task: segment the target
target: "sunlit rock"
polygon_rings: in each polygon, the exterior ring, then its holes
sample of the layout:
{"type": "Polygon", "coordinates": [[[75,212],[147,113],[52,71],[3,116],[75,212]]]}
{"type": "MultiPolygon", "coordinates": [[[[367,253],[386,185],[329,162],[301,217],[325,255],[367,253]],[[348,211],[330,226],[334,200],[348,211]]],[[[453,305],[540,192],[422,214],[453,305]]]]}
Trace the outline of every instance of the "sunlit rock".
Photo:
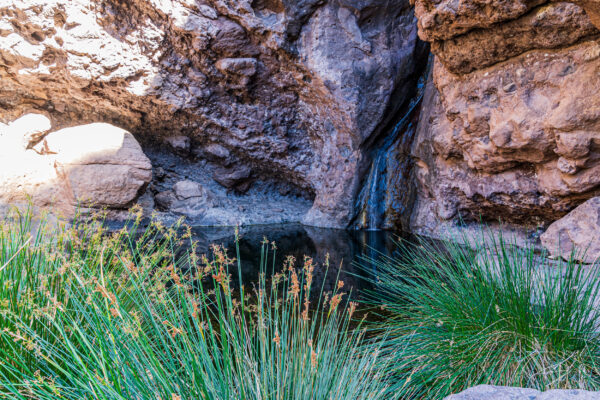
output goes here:
{"type": "Polygon", "coordinates": [[[0,202],[3,206],[22,205],[29,203],[38,208],[47,208],[54,213],[61,213],[68,217],[72,216],[78,208],[106,208],[110,210],[123,210],[132,205],[150,181],[152,176],[150,162],[133,136],[124,130],[105,123],[97,123],[59,130],[49,133],[32,149],[24,150],[15,145],[12,152],[8,148],[0,154],[0,185],[3,189],[0,195],[0,202]]]}
{"type": "Polygon", "coordinates": [[[44,140],[44,146],[54,160],[55,167],[58,173],[64,176],[68,181],[73,197],[77,203],[98,207],[125,208],[137,198],[143,188],[150,182],[152,175],[150,162],[135,139],[129,132],[111,125],[102,123],[97,123],[60,130],[50,133],[44,140]]]}
{"type": "Polygon", "coordinates": [[[7,125],[0,126],[0,152],[14,153],[16,151],[29,149],[44,136],[43,135],[51,129],[51,122],[46,115],[30,113],[21,117],[7,125]]]}
{"type": "MultiPolygon", "coordinates": [[[[252,169],[252,179],[271,182],[275,188],[290,187],[312,202],[313,211],[304,217],[305,223],[342,227],[348,225],[366,157],[364,142],[378,135],[413,91],[417,59],[422,53],[417,37],[414,13],[407,0],[377,1],[199,1],[163,0],[159,1],[77,0],[0,0],[0,120],[9,120],[36,109],[48,115],[58,128],[101,121],[123,127],[136,136],[149,156],[153,144],[162,152],[151,160],[174,176],[153,182],[152,195],[171,189],[173,182],[186,179],[198,181],[214,172],[200,163],[205,160],[225,170],[234,165],[252,169]],[[165,161],[168,152],[183,156],[173,167],[165,161]],[[185,174],[179,166],[198,161],[198,165],[185,174]],[[179,140],[187,136],[190,145],[179,140]]],[[[239,193],[249,188],[247,180],[234,185],[239,193]]]]}

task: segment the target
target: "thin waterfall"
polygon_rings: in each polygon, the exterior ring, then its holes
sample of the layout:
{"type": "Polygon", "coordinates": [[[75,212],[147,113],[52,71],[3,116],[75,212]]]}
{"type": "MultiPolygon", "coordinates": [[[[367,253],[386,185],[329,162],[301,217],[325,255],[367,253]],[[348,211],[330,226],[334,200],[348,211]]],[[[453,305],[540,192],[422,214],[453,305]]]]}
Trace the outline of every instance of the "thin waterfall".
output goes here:
{"type": "Polygon", "coordinates": [[[416,129],[421,100],[424,92],[427,74],[427,70],[419,79],[416,93],[406,107],[402,116],[374,151],[370,168],[355,204],[355,216],[351,226],[355,229],[377,230],[382,229],[402,228],[402,220],[406,218],[413,194],[410,185],[410,179],[412,168],[412,163],[410,159],[410,150],[416,129]]]}
{"type": "Polygon", "coordinates": [[[368,229],[378,226],[378,222],[377,220],[380,215],[378,208],[379,203],[377,197],[377,192],[379,184],[379,178],[380,172],[385,173],[385,169],[381,165],[384,159],[382,154],[378,154],[376,159],[372,166],[372,176],[369,183],[369,194],[367,200],[368,216],[369,220],[368,229]]]}

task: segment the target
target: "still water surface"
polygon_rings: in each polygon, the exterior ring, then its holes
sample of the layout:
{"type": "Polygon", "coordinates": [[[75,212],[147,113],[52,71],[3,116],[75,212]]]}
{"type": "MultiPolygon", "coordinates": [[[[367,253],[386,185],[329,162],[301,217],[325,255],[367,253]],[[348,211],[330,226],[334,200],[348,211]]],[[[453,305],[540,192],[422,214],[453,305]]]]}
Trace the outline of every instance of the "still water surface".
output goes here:
{"type": "MultiPolygon", "coordinates": [[[[376,268],[363,260],[363,257],[375,258],[381,255],[391,255],[396,249],[397,234],[386,231],[355,231],[309,227],[298,224],[282,224],[280,225],[268,225],[250,226],[241,228],[239,246],[243,280],[247,283],[257,281],[260,267],[261,247],[265,239],[276,243],[275,260],[275,267],[280,269],[287,255],[295,256],[299,267],[305,255],[311,257],[317,264],[315,271],[315,283],[324,284],[324,291],[334,290],[338,274],[340,279],[344,281],[346,289],[352,288],[353,293],[352,297],[357,298],[373,288],[369,282],[377,276],[376,268]],[[328,270],[323,265],[328,254],[331,265],[328,270]],[[357,267],[360,262],[365,268],[357,267]]],[[[193,227],[193,237],[197,241],[199,253],[208,253],[212,244],[223,245],[232,257],[236,254],[234,230],[232,227],[193,227]]],[[[271,251],[269,257],[271,261],[273,254],[271,251]]]]}

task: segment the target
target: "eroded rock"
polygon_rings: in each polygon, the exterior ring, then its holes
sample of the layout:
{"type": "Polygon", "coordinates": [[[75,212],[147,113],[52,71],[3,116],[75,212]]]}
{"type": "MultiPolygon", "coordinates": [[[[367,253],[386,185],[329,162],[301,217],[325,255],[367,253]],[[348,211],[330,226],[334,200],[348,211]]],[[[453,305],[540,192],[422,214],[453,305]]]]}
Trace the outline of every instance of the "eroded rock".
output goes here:
{"type": "Polygon", "coordinates": [[[432,52],[437,55],[449,71],[462,74],[486,67],[522,54],[533,49],[554,49],[574,44],[584,38],[598,35],[598,29],[593,25],[585,11],[576,5],[564,2],[559,2],[535,8],[520,18],[503,23],[494,25],[486,29],[475,29],[465,34],[445,40],[435,40],[432,44],[432,52]]]}
{"type": "Polygon", "coordinates": [[[227,162],[231,155],[230,151],[225,147],[221,145],[217,144],[210,144],[204,148],[201,153],[200,156],[210,161],[214,161],[221,162],[224,166],[228,166],[228,162],[227,162]]]}
{"type": "Polygon", "coordinates": [[[571,0],[575,3],[583,7],[593,23],[600,29],[600,0],[571,0]]]}
{"type": "Polygon", "coordinates": [[[568,259],[573,255],[578,260],[588,263],[594,263],[600,259],[600,197],[594,197],[576,208],[564,217],[551,224],[546,231],[542,234],[540,238],[543,245],[553,256],[558,256],[568,259]]]}
{"type": "Polygon", "coordinates": [[[415,6],[415,13],[418,19],[419,35],[423,40],[428,41],[448,39],[465,33],[475,28],[486,28],[498,23],[515,19],[525,14],[534,7],[546,2],[547,0],[427,0],[410,0],[415,6]]]}
{"type": "MultiPolygon", "coordinates": [[[[159,2],[107,0],[0,0],[0,119],[11,120],[34,109],[49,115],[58,128],[100,121],[119,126],[133,133],[148,153],[152,145],[163,151],[174,151],[163,145],[165,138],[189,137],[191,151],[177,151],[187,157],[212,153],[216,144],[229,151],[229,156],[216,155],[211,161],[221,166],[250,165],[257,180],[274,181],[314,199],[313,210],[304,217],[306,223],[340,227],[348,224],[365,157],[363,142],[377,135],[411,93],[419,50],[414,15],[407,0],[385,2],[357,1],[219,1],[168,0],[159,2]],[[202,148],[214,146],[205,153],[202,148]]],[[[187,178],[158,157],[154,160],[178,181],[187,178]]]]}
{"type": "Polygon", "coordinates": [[[171,148],[176,152],[183,154],[187,154],[190,150],[191,146],[191,142],[190,138],[186,136],[181,135],[179,136],[171,136],[165,139],[166,141],[171,148]]]}
{"type": "Polygon", "coordinates": [[[600,155],[598,151],[600,119],[600,98],[595,89],[599,84],[597,70],[600,66],[600,42],[589,13],[571,2],[497,2],[466,0],[456,3],[448,2],[417,1],[416,12],[420,19],[420,35],[431,41],[436,60],[413,149],[420,198],[413,218],[413,226],[435,228],[436,221],[502,221],[531,228],[533,232],[560,218],[580,204],[600,192],[600,155]]]}
{"type": "Polygon", "coordinates": [[[252,182],[251,175],[252,177],[252,169],[246,166],[235,166],[230,168],[219,168],[215,170],[213,177],[215,181],[216,181],[224,187],[228,189],[234,189],[240,192],[245,192],[249,189],[252,182]]]}
{"type": "Polygon", "coordinates": [[[248,86],[252,77],[257,73],[257,60],[253,58],[225,58],[217,61],[215,65],[219,71],[228,77],[229,83],[229,87],[239,89],[248,86]]]}

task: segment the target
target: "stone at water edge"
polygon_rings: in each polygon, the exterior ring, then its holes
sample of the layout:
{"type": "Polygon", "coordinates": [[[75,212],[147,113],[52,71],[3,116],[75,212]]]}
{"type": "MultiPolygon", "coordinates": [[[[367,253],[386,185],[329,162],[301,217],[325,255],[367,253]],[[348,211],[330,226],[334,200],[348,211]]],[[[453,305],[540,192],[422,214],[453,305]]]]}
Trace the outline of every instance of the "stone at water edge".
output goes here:
{"type": "Polygon", "coordinates": [[[190,180],[184,180],[174,184],[172,190],[164,191],[157,194],[155,198],[158,205],[163,209],[170,209],[172,212],[192,218],[198,218],[204,216],[208,210],[219,206],[219,202],[216,199],[214,194],[200,184],[190,180]]]}
{"type": "Polygon", "coordinates": [[[600,197],[594,197],[579,206],[562,218],[550,225],[546,232],[542,234],[540,238],[543,245],[553,256],[561,256],[568,259],[573,251],[577,260],[587,263],[595,263],[600,257],[600,197]]]}
{"type": "Polygon", "coordinates": [[[446,397],[445,400],[596,400],[600,399],[600,393],[581,390],[551,390],[546,392],[542,392],[532,389],[494,386],[486,385],[481,385],[466,390],[460,393],[446,397]]]}

